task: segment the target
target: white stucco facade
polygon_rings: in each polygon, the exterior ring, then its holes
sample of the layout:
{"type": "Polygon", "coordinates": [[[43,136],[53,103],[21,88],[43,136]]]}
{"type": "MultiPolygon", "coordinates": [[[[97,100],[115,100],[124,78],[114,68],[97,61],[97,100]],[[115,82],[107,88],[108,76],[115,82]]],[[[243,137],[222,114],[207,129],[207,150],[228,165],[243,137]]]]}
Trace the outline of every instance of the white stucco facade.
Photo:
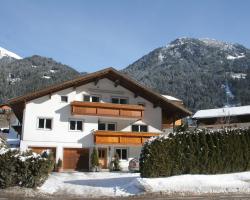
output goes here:
{"type": "MultiPolygon", "coordinates": [[[[98,130],[98,122],[111,122],[116,123],[116,131],[124,131],[131,132],[131,124],[143,124],[148,126],[148,132],[161,133],[162,119],[161,107],[156,107],[150,102],[140,96],[135,97],[134,93],[119,85],[116,88],[113,81],[106,78],[99,80],[97,84],[93,82],[77,87],[72,87],[26,102],[23,114],[22,139],[20,147],[22,151],[32,147],[56,147],[56,160],[63,159],[63,148],[88,148],[91,150],[95,146],[93,136],[93,131],[98,130]],[[111,97],[124,97],[128,99],[128,104],[132,104],[136,105],[140,104],[144,104],[145,109],[143,119],[124,118],[118,117],[120,118],[101,116],[73,115],[72,116],[70,103],[74,101],[83,101],[83,95],[98,95],[100,98],[100,102],[111,102],[111,97]],[[38,118],[47,118],[52,119],[52,126],[51,130],[42,130],[38,128],[38,118]],[[83,121],[83,127],[82,131],[72,131],[69,127],[69,120],[76,119],[83,121]],[[68,96],[68,102],[61,102],[61,96],[68,96]]],[[[128,150],[128,158],[139,157],[141,147],[127,146],[128,150]]],[[[108,160],[112,157],[117,146],[113,145],[102,145],[108,149],[108,160]]]]}

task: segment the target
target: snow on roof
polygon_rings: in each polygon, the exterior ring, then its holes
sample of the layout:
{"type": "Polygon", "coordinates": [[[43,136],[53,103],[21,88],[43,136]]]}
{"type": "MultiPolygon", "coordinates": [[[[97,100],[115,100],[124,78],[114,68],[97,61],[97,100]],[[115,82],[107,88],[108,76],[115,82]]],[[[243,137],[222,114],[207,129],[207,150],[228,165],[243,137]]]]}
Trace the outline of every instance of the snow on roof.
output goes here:
{"type": "Polygon", "coordinates": [[[183,101],[172,96],[167,95],[163,95],[162,93],[162,96],[169,100],[174,101],[178,101],[182,102],[183,101]]]}
{"type": "Polygon", "coordinates": [[[214,109],[200,110],[195,113],[193,117],[194,118],[198,119],[201,118],[211,118],[220,117],[233,116],[242,115],[246,115],[250,114],[250,105],[246,106],[234,107],[229,107],[214,109]]]}

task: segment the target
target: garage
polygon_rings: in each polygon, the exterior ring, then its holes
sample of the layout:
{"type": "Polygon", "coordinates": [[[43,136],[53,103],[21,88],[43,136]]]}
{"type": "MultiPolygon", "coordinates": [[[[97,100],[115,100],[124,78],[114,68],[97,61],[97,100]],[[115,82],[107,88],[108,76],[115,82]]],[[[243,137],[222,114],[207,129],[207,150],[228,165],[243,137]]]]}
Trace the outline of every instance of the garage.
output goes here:
{"type": "Polygon", "coordinates": [[[88,171],[89,169],[89,149],[64,148],[63,159],[63,169],[66,170],[71,170],[84,171],[88,171]]]}
{"type": "Polygon", "coordinates": [[[53,157],[56,158],[56,148],[54,147],[29,147],[29,149],[30,149],[34,152],[38,154],[41,154],[46,151],[47,152],[52,152],[53,153],[53,157]]]}

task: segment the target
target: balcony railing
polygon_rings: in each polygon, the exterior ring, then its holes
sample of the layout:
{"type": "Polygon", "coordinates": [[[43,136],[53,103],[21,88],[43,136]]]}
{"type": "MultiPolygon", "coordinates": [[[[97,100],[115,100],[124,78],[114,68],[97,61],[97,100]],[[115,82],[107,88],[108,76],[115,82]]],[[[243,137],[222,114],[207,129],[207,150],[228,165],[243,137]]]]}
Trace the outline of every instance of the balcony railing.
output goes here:
{"type": "Polygon", "coordinates": [[[85,102],[75,101],[71,103],[71,107],[72,115],[85,115],[104,116],[116,117],[133,118],[143,118],[144,114],[144,107],[139,105],[121,104],[106,103],[94,102],[85,102]]]}
{"type": "Polygon", "coordinates": [[[152,136],[158,136],[159,134],[160,133],[141,132],[132,132],[114,131],[105,131],[99,130],[94,132],[94,140],[95,144],[113,144],[132,145],[141,145],[152,136]]]}

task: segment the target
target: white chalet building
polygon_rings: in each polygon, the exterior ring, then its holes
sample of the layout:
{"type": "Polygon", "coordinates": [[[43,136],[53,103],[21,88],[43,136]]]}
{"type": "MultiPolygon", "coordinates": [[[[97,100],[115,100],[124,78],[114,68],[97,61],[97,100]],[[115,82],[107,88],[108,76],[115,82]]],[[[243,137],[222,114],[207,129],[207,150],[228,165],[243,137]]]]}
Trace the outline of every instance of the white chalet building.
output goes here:
{"type": "Polygon", "coordinates": [[[20,146],[21,150],[31,149],[39,153],[45,150],[51,150],[55,155],[57,161],[60,158],[63,162],[63,170],[90,170],[90,156],[94,146],[97,148],[99,153],[100,164],[103,169],[108,169],[111,160],[116,152],[121,160],[121,165],[126,169],[131,158],[139,157],[142,145],[149,137],[161,134],[163,127],[175,126],[175,121],[191,114],[183,105],[154,92],[112,68],[108,68],[103,70],[76,78],[76,79],[52,86],[17,98],[9,99],[9,103],[21,124],[21,141],[20,146]]]}

